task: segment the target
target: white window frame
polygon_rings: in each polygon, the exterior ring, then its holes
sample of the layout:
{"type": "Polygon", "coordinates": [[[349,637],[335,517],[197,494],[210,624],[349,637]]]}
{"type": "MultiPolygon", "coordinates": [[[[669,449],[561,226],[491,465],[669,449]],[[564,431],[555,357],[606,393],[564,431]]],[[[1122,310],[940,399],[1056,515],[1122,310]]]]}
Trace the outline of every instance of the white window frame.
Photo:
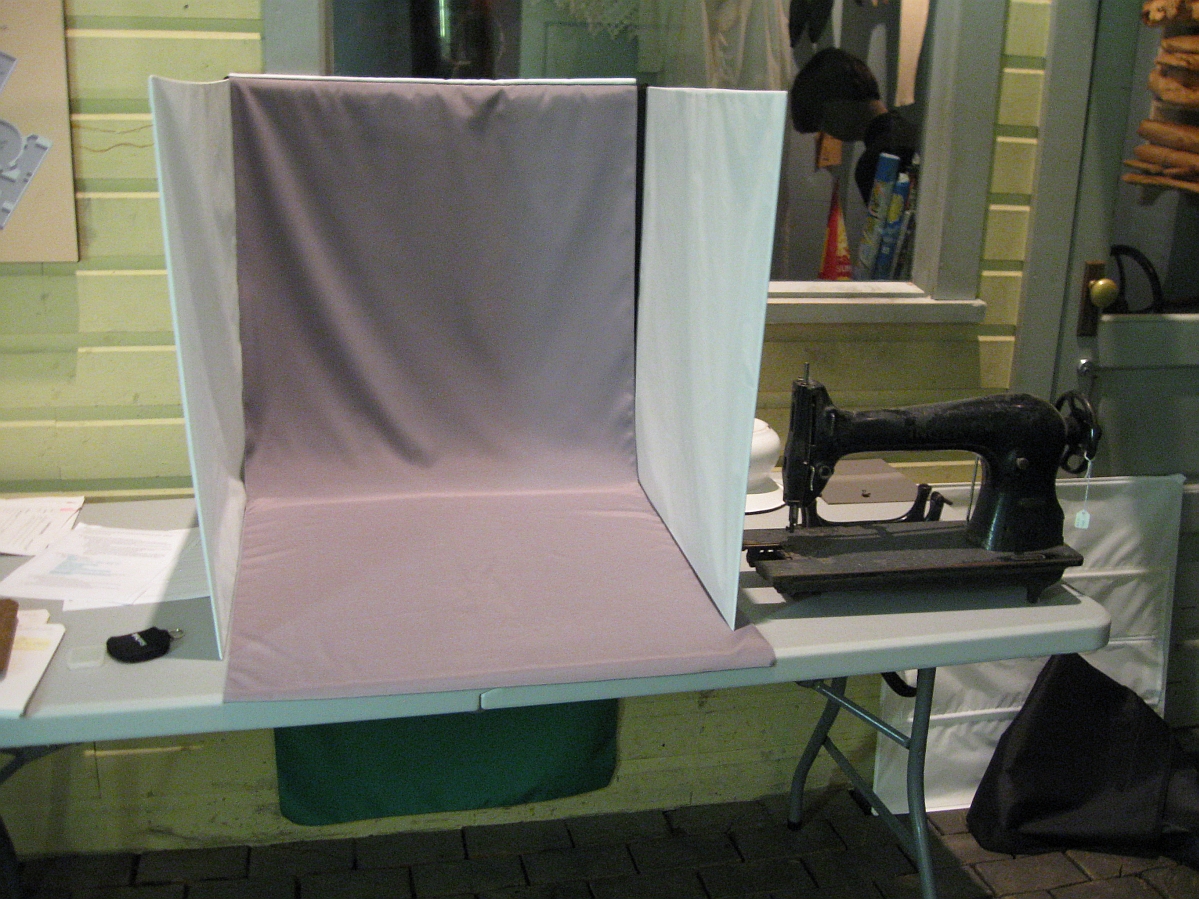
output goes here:
{"type": "Polygon", "coordinates": [[[986,305],[977,297],[986,215],[1007,10],[1007,4],[993,0],[944,0],[934,4],[929,19],[932,35],[928,65],[928,97],[924,130],[912,282],[771,282],[767,323],[976,323],[983,319],[986,305]]]}

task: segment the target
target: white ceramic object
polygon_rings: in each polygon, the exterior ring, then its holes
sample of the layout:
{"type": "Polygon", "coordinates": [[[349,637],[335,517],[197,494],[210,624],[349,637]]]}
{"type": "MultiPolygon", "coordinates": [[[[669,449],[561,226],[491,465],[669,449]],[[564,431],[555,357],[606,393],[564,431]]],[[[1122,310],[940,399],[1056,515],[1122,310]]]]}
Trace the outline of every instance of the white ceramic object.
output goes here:
{"type": "Polygon", "coordinates": [[[747,486],[746,513],[764,512],[779,508],[783,503],[782,487],[772,478],[772,472],[781,451],[781,441],[779,435],[763,420],[755,419],[751,448],[751,455],[747,486]]]}

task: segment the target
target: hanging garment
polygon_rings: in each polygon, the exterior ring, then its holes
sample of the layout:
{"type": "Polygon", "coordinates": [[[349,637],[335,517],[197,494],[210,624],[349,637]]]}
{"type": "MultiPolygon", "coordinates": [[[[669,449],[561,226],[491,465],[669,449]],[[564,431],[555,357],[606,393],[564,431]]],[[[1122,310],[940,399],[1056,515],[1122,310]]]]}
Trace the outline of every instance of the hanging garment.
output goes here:
{"type": "Polygon", "coordinates": [[[639,67],[642,71],[659,73],[658,84],[734,89],[769,90],[787,90],[795,73],[789,42],[786,9],[782,0],[642,0],[641,23],[639,30],[639,67]]]}

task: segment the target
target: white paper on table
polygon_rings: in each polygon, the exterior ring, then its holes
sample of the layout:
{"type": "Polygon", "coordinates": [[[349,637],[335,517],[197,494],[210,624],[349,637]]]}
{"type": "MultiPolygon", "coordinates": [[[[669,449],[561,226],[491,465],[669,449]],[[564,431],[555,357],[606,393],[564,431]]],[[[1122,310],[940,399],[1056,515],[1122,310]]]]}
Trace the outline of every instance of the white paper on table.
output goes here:
{"type": "Polygon", "coordinates": [[[177,566],[187,540],[195,529],[159,530],[141,530],[79,525],[0,582],[0,594],[18,598],[65,601],[64,610],[159,601],[171,574],[177,566]]]}
{"type": "MultiPolygon", "coordinates": [[[[0,718],[14,718],[22,715],[33,693],[41,679],[65,633],[65,625],[45,622],[28,623],[29,619],[20,617],[25,613],[18,612],[18,623],[7,669],[0,681],[0,718]]],[[[38,616],[32,616],[35,621],[38,616]]]]}
{"type": "Polygon", "coordinates": [[[47,548],[53,541],[73,527],[84,502],[84,496],[74,497],[33,497],[0,500],[0,553],[4,554],[33,556],[47,548]]]}
{"type": "MultiPolygon", "coordinates": [[[[202,545],[198,528],[191,528],[178,557],[161,577],[152,581],[132,603],[153,603],[210,596],[210,590],[203,555],[202,545]]],[[[64,611],[71,611],[76,607],[72,604],[64,604],[64,611]]]]}
{"type": "MultiPolygon", "coordinates": [[[[155,603],[209,596],[210,592],[203,556],[203,551],[198,528],[191,528],[176,560],[171,563],[136,596],[121,603],[126,605],[155,603]]],[[[77,598],[63,601],[63,612],[69,612],[117,604],[100,602],[94,599],[83,599],[77,598]]]]}

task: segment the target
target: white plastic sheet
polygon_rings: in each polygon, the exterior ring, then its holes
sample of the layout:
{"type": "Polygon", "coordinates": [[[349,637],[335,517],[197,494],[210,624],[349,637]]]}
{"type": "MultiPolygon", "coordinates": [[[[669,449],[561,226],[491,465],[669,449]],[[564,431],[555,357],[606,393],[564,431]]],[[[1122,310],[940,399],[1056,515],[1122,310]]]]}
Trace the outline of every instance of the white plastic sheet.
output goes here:
{"type": "MultiPolygon", "coordinates": [[[[1113,616],[1110,645],[1086,656],[1093,665],[1138,693],[1151,706],[1163,714],[1175,572],[1179,535],[1183,480],[1182,476],[1100,479],[1059,481],[1058,495],[1065,514],[1065,541],[1084,556],[1083,566],[1066,570],[1063,581],[1098,602],[1113,616]],[[1091,525],[1084,530],[1073,527],[1076,514],[1083,508],[1084,494],[1091,525]]],[[[999,739],[1021,707],[1046,659],[1035,658],[943,668],[937,672],[925,772],[926,803],[929,811],[968,807],[999,739]]],[[[876,759],[875,790],[896,813],[906,811],[906,752],[890,741],[880,737],[876,759]]],[[[884,684],[881,697],[882,718],[906,732],[911,726],[912,701],[899,698],[884,684]]],[[[937,488],[955,503],[951,509],[964,513],[969,497],[969,487],[937,488]]]]}
{"type": "Polygon", "coordinates": [[[763,334],[786,97],[782,93],[679,89],[649,89],[645,149],[645,177],[636,368],[636,428],[639,479],[646,493],[731,627],[736,611],[744,506],[763,334]]]}
{"type": "Polygon", "coordinates": [[[236,268],[235,221],[229,82],[195,84],[152,77],[150,87],[170,295],[180,369],[183,407],[200,531],[212,594],[218,652],[226,646],[238,563],[245,496],[241,473],[245,437],[241,406],[242,372],[236,268]]]}

